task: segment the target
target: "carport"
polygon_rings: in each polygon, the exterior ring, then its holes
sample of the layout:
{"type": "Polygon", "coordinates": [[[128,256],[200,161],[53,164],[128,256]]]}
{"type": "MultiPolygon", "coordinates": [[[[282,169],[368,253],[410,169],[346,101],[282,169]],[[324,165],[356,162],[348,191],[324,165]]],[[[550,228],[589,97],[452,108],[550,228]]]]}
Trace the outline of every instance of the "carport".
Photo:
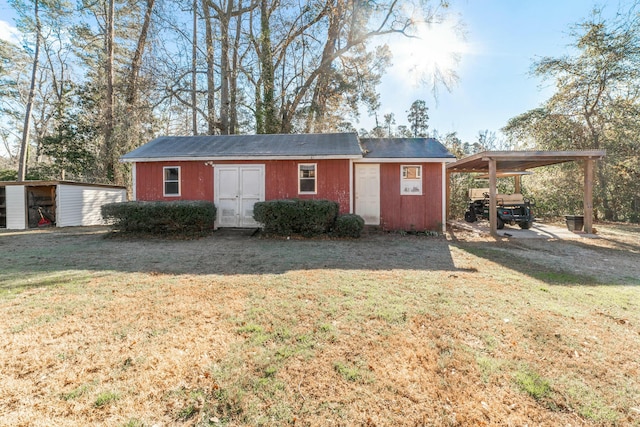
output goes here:
{"type": "MultiPolygon", "coordinates": [[[[515,172],[523,172],[533,168],[574,161],[583,162],[584,178],[583,195],[584,215],[584,228],[586,233],[592,234],[593,212],[593,178],[595,161],[603,158],[607,152],[603,150],[578,150],[576,151],[485,151],[459,160],[446,166],[447,174],[446,184],[447,188],[447,218],[449,213],[450,195],[450,173],[487,173],[489,177],[489,212],[490,232],[492,236],[497,237],[497,203],[496,196],[497,176],[515,172]]],[[[520,187],[520,174],[513,174],[516,181],[516,192],[520,187]]]]}

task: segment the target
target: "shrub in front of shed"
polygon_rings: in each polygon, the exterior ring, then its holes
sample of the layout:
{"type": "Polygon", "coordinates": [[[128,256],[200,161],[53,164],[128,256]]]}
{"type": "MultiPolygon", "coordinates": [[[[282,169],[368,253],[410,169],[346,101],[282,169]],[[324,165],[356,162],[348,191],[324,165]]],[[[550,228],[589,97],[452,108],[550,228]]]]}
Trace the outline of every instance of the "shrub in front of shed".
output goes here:
{"type": "Polygon", "coordinates": [[[356,214],[345,214],[337,217],[333,230],[334,235],[338,237],[344,237],[359,238],[364,228],[365,223],[364,219],[360,216],[356,214]]]}
{"type": "Polygon", "coordinates": [[[142,202],[138,201],[113,203],[102,206],[102,215],[105,221],[111,223],[114,230],[129,233],[147,233],[151,234],[180,233],[188,234],[197,233],[213,229],[216,216],[216,208],[214,203],[203,201],[142,202]]]}
{"type": "Polygon", "coordinates": [[[298,221],[294,216],[296,212],[294,200],[269,200],[271,201],[257,202],[254,205],[254,209],[253,216],[256,221],[262,224],[263,230],[267,233],[283,235],[293,234],[294,223],[298,221]]]}
{"type": "Polygon", "coordinates": [[[301,213],[299,225],[301,230],[300,233],[304,236],[310,236],[327,233],[331,230],[339,213],[339,203],[328,200],[298,200],[301,213]]]}
{"type": "Polygon", "coordinates": [[[310,200],[293,199],[289,200],[273,200],[254,203],[254,219],[263,225],[263,229],[266,233],[282,235],[300,234],[307,237],[328,233],[333,226],[339,212],[339,203],[328,200],[310,200]]]}

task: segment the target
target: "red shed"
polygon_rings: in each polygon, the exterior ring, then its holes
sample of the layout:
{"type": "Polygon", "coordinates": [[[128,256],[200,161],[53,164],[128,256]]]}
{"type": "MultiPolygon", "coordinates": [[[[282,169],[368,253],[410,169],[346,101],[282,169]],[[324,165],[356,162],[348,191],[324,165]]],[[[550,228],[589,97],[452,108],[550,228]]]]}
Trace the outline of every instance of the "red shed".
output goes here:
{"type": "Polygon", "coordinates": [[[212,200],[218,209],[217,227],[254,227],[258,225],[253,218],[253,204],[258,201],[294,198],[329,199],[339,202],[341,213],[357,213],[365,218],[366,223],[391,230],[436,230],[444,227],[445,163],[456,159],[437,140],[423,138],[401,139],[359,139],[355,133],[333,134],[164,137],[158,138],[123,156],[122,161],[133,163],[133,200],[212,200]]]}

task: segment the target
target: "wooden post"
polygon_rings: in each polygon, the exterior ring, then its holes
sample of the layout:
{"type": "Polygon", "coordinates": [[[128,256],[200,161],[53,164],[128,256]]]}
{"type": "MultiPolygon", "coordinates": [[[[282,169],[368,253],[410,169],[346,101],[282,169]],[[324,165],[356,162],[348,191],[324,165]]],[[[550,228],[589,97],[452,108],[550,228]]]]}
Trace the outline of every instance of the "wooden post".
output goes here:
{"type": "Polygon", "coordinates": [[[515,175],[514,180],[515,180],[515,184],[514,193],[519,194],[521,193],[521,176],[519,175],[515,175]]]}
{"type": "MultiPolygon", "coordinates": [[[[451,172],[447,170],[445,178],[446,182],[445,181],[446,189],[446,206],[445,223],[449,220],[450,214],[451,195],[450,192],[451,176],[451,172]]],[[[445,167],[446,169],[446,164],[445,167]]]]}
{"type": "Polygon", "coordinates": [[[496,160],[492,158],[488,158],[489,174],[489,192],[490,198],[489,211],[490,233],[492,237],[498,237],[497,228],[497,205],[496,201],[497,191],[496,189],[497,185],[497,181],[496,160]]]}
{"type": "Polygon", "coordinates": [[[594,159],[586,159],[584,165],[584,198],[583,202],[584,206],[584,229],[586,233],[590,234],[592,233],[593,215],[593,183],[594,163],[594,159]]]}

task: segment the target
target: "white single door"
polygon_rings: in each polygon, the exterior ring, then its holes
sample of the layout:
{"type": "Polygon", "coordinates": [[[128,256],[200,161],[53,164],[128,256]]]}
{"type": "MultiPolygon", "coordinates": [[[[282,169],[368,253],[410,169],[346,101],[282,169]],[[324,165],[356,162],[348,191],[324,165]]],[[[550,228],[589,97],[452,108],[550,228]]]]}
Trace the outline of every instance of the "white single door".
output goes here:
{"type": "Polygon", "coordinates": [[[253,207],[256,201],[264,201],[264,165],[222,165],[215,167],[215,195],[214,199],[217,209],[217,222],[219,227],[254,227],[258,225],[253,218],[253,207]]]}
{"type": "Polygon", "coordinates": [[[6,195],[6,229],[15,229],[22,230],[27,228],[27,215],[25,185],[8,185],[5,187],[6,195]]]}
{"type": "Polygon", "coordinates": [[[240,219],[239,217],[240,227],[255,227],[259,224],[253,219],[253,209],[255,202],[264,201],[264,165],[250,166],[243,166],[239,168],[240,192],[239,199],[240,219]]]}
{"type": "Polygon", "coordinates": [[[356,178],[355,183],[355,193],[356,197],[355,204],[355,213],[362,217],[367,225],[380,225],[380,169],[379,164],[355,164],[355,171],[356,178]]]}

